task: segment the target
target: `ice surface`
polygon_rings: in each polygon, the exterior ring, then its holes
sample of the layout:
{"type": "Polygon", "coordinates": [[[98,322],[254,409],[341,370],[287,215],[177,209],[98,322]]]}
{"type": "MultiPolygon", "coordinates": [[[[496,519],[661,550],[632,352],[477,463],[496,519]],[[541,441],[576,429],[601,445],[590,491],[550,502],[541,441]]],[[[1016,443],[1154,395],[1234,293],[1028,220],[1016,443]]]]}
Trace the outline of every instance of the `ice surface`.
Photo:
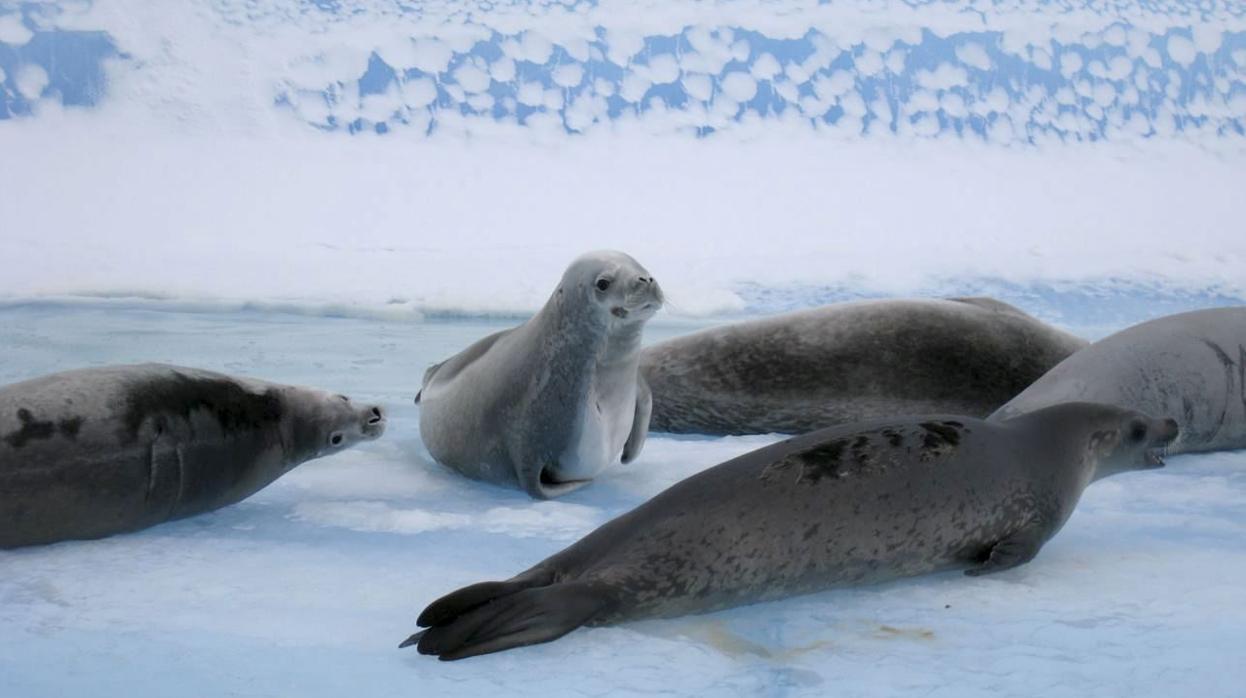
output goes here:
{"type": "MultiPolygon", "coordinates": [[[[502,326],[497,321],[328,318],[259,311],[178,312],[60,305],[29,305],[0,309],[0,384],[72,366],[125,361],[173,361],[289,382],[314,384],[385,404],[392,418],[386,438],[299,468],[249,500],[214,513],[104,540],[0,552],[0,695],[30,698],[75,694],[96,696],[589,695],[1029,695],[1236,696],[1241,688],[1241,648],[1246,637],[1246,453],[1173,457],[1165,470],[1118,476],[1090,487],[1072,520],[1031,565],[994,577],[974,580],[952,573],[749,606],[703,616],[578,631],[555,643],[448,665],[397,648],[425,603],[463,584],[510,576],[691,473],[774,440],[770,437],[707,439],[652,436],[641,458],[560,501],[534,502],[518,492],[467,481],[430,462],[418,438],[418,408],[410,403],[425,365],[502,326]]],[[[651,341],[689,330],[687,324],[661,318],[649,333],[651,341]]]]}

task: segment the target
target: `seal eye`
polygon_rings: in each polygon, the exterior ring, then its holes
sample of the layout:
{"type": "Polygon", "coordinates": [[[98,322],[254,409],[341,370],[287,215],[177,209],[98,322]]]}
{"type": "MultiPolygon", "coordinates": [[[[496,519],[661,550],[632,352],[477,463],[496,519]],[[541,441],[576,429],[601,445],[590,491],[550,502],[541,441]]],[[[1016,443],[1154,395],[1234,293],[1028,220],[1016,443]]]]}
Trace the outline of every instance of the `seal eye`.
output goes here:
{"type": "Polygon", "coordinates": [[[604,291],[608,290],[611,284],[610,279],[601,278],[596,281],[595,286],[599,291],[604,291]]]}
{"type": "Polygon", "coordinates": [[[1139,421],[1135,421],[1132,425],[1130,430],[1129,437],[1131,441],[1138,442],[1142,441],[1147,436],[1147,426],[1143,423],[1139,421]]]}
{"type": "Polygon", "coordinates": [[[335,433],[331,435],[330,440],[331,445],[336,446],[341,445],[344,439],[343,435],[340,433],[335,433]]]}

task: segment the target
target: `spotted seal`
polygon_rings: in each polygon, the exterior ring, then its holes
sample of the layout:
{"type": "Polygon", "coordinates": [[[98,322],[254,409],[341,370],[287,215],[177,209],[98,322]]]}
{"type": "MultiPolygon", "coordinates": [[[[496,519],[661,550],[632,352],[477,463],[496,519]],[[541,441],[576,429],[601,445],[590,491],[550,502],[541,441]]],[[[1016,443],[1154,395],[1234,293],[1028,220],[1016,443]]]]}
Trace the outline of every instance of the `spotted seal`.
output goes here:
{"type": "Polygon", "coordinates": [[[312,389],[275,384],[197,369],[157,364],[99,367],[55,373],[0,388],[0,548],[103,537],[217,509],[246,498],[301,463],[382,435],[386,418],[378,405],[356,405],[344,396],[312,389]]]}
{"type": "Polygon", "coordinates": [[[653,395],[652,431],[713,434],[802,433],[832,425],[894,415],[946,412],[984,417],[1086,343],[1002,302],[984,298],[876,300],[843,303],[706,329],[644,349],[640,370],[653,395]]]}
{"type": "Polygon", "coordinates": [[[965,569],[970,576],[998,572],[1029,562],[1068,519],[1085,487],[1092,481],[1121,471],[1159,467],[1161,449],[1178,433],[1174,422],[1111,406],[1073,402],[1051,407],[1000,424],[957,415],[896,418],[832,427],[764,447],[689,477],[512,579],[468,586],[431,603],[417,619],[424,629],[402,644],[450,660],[553,640],[582,625],[598,625],[639,618],[705,612],[746,603],[948,569],[965,569]]]}

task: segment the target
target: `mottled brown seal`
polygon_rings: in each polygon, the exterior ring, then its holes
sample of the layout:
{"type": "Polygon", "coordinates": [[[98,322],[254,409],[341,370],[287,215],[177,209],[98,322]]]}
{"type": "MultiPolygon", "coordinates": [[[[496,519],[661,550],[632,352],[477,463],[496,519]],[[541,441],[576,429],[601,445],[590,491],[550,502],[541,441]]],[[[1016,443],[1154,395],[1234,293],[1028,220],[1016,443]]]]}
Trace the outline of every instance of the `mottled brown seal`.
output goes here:
{"type": "Polygon", "coordinates": [[[347,397],[322,391],[240,378],[202,370],[157,364],[100,367],[62,372],[0,388],[0,548],[107,536],[213,510],[244,499],[303,462],[382,435],[386,422],[379,406],[353,404],[347,397]]]}
{"type": "Polygon", "coordinates": [[[641,373],[654,395],[651,431],[706,434],[803,433],[828,426],[887,416],[944,412],[985,417],[1087,342],[1043,323],[1012,306],[991,299],[969,298],[948,300],[920,299],[848,302],[711,328],[656,344],[642,352],[641,373]]]}
{"type": "Polygon", "coordinates": [[[845,585],[861,584],[958,567],[973,575],[1002,571],[1029,561],[1069,518],[1084,488],[1093,480],[1124,470],[1159,467],[1161,448],[1177,434],[1176,423],[1105,405],[1074,403],[1055,406],[1000,424],[955,415],[900,418],[833,427],[762,448],[692,476],[509,581],[471,585],[431,603],[416,621],[426,629],[402,643],[450,660],[556,639],[577,627],[645,617],[696,613],[845,585]]]}

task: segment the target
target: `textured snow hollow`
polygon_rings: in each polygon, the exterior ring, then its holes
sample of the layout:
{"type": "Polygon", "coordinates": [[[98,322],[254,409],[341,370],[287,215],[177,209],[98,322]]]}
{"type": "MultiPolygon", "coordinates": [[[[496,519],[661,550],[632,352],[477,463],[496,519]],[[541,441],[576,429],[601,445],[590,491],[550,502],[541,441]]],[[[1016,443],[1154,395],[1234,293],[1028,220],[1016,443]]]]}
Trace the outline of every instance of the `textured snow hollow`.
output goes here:
{"type": "MultiPolygon", "coordinates": [[[[419,440],[414,394],[424,367],[501,326],[491,322],[405,322],[307,317],[255,312],[209,313],[33,306],[0,309],[0,383],[79,365],[146,360],[165,361],[324,387],[385,404],[393,418],[385,439],[299,468],[239,506],[134,534],[0,553],[0,696],[327,696],[636,695],[817,696],[915,695],[932,696],[1240,696],[1246,621],[1246,453],[1172,457],[1166,469],[1114,477],[1091,486],[1068,525],[1031,564],[987,579],[942,574],[743,607],[707,615],[576,631],[556,642],[447,665],[397,647],[426,603],[466,583],[509,577],[682,478],[777,438],[680,439],[653,435],[637,463],[616,467],[591,486],[557,502],[534,502],[519,493],[465,480],[430,462],[419,440]]],[[[683,330],[674,326],[655,326],[651,341],[683,330]]]]}
{"type": "Polygon", "coordinates": [[[59,105],[102,104],[169,125],[217,129],[223,122],[254,129],[279,112],[287,125],[356,133],[462,136],[520,132],[562,136],[602,130],[703,136],[724,131],[751,134],[762,128],[828,135],[833,138],[964,139],[1000,144],[1171,139],[1240,142],[1246,133],[1246,21],[1236,3],[1177,2],[1163,3],[972,2],[920,3],[894,0],[860,3],[771,2],[647,3],[643,9],[616,2],[479,4],[476,12],[454,11],[454,3],[223,1],[204,3],[166,2],[121,8],[119,3],[46,2],[0,11],[0,69],[17,76],[0,84],[0,120],[55,112],[59,105]]]}

